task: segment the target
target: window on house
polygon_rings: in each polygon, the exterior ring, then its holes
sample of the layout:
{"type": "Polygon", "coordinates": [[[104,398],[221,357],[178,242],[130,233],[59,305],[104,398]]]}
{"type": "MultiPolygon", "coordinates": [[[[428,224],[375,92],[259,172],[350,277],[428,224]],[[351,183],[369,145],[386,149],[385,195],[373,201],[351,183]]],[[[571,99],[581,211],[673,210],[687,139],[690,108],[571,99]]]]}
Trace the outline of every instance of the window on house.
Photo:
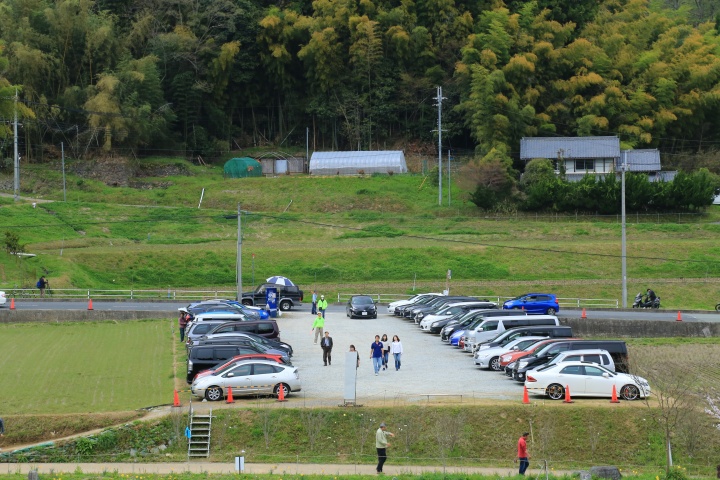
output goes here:
{"type": "Polygon", "coordinates": [[[594,160],[592,159],[575,159],[575,171],[594,171],[595,167],[594,160]]]}

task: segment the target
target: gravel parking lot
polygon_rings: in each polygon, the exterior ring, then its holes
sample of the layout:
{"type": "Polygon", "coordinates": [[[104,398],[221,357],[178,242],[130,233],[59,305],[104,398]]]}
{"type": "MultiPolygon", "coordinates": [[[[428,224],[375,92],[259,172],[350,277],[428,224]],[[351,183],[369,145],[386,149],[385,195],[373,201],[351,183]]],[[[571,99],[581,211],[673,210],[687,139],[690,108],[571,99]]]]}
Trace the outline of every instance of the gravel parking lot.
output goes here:
{"type": "Polygon", "coordinates": [[[440,341],[439,336],[423,333],[414,323],[386,314],[386,307],[380,306],[378,319],[348,319],[343,311],[326,311],[325,329],[329,331],[334,342],[332,366],[323,366],[321,346],[314,344],[311,329],[314,318],[306,309],[284,313],[278,320],[282,340],[292,344],[294,351],[292,362],[299,368],[303,391],[291,397],[293,403],[302,402],[313,404],[334,404],[343,403],[345,359],[350,344],[354,344],[360,354],[360,365],[357,378],[357,402],[361,404],[381,404],[390,405],[400,402],[423,402],[464,403],[479,399],[497,399],[522,400],[522,386],[498,373],[477,369],[470,355],[440,341]],[[401,370],[395,372],[392,354],[390,358],[390,368],[375,377],[370,356],[370,347],[376,335],[400,336],[404,351],[401,370]]]}

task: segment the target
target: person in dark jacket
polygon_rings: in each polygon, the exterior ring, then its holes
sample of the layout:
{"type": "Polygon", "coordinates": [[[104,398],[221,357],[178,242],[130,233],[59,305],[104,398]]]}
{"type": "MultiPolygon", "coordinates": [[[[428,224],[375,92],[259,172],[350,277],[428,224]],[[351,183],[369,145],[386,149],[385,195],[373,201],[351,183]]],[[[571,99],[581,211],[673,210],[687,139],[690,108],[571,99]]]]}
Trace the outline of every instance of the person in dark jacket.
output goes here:
{"type": "Polygon", "coordinates": [[[180,341],[183,343],[185,335],[185,330],[189,319],[189,315],[187,309],[181,308],[179,312],[178,324],[180,333],[180,341]]]}
{"type": "Polygon", "coordinates": [[[324,331],[324,336],[321,341],[321,347],[323,351],[323,361],[325,366],[330,365],[331,363],[331,352],[333,345],[333,341],[330,336],[328,331],[324,331]]]}

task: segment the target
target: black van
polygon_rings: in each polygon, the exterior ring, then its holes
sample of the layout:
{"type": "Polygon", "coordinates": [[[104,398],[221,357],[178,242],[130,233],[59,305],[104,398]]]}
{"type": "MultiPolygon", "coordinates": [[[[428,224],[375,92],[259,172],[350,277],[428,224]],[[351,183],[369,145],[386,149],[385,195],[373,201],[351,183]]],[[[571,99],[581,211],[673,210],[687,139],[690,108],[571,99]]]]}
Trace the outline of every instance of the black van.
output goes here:
{"type": "Polygon", "coordinates": [[[267,320],[251,321],[237,321],[227,322],[216,326],[208,331],[206,334],[213,334],[235,332],[248,333],[252,333],[269,339],[280,340],[280,331],[276,321],[272,319],[265,319],[267,320]]]}
{"type": "Polygon", "coordinates": [[[201,371],[209,369],[222,362],[238,355],[257,354],[261,354],[265,353],[256,346],[249,344],[233,344],[235,345],[221,344],[203,345],[192,348],[188,354],[186,382],[191,383],[196,374],[201,371]]]}
{"type": "Polygon", "coordinates": [[[513,379],[520,382],[524,382],[528,370],[536,369],[549,361],[556,355],[561,352],[571,350],[602,349],[609,352],[615,364],[615,371],[629,374],[628,365],[628,352],[626,343],[624,341],[612,340],[569,340],[565,341],[555,342],[547,345],[534,354],[520,359],[516,362],[512,372],[513,379]]]}
{"type": "Polygon", "coordinates": [[[568,326],[540,325],[538,326],[524,327],[507,330],[502,333],[493,339],[478,345],[478,349],[490,348],[499,346],[503,346],[509,343],[516,338],[523,336],[542,336],[552,338],[568,338],[572,337],[572,328],[568,326]]]}

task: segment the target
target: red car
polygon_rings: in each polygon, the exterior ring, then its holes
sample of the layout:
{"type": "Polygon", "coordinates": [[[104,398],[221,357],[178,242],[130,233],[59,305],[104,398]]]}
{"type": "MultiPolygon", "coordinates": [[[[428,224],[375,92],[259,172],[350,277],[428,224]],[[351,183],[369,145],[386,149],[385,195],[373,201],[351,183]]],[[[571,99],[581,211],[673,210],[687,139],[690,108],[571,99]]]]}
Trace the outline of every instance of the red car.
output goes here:
{"type": "Polygon", "coordinates": [[[212,374],[219,374],[232,367],[237,363],[242,361],[259,359],[270,360],[283,364],[290,365],[290,362],[284,362],[281,355],[269,354],[248,354],[246,355],[238,355],[228,360],[220,366],[200,372],[194,377],[194,380],[201,377],[212,374]]]}

